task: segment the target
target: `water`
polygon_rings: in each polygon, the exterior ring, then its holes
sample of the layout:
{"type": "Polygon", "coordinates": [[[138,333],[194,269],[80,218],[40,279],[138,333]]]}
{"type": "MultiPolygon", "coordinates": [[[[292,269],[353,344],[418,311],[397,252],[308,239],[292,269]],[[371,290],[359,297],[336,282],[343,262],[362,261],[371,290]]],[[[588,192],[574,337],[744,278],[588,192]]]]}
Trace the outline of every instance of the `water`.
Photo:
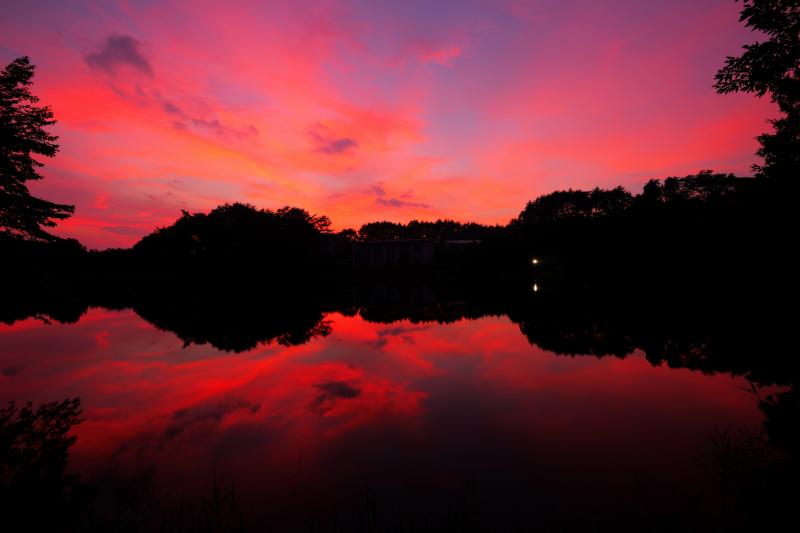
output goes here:
{"type": "Polygon", "coordinates": [[[77,441],[71,452],[70,469],[108,495],[118,496],[133,487],[148,487],[164,498],[164,507],[205,498],[215,486],[235,486],[246,512],[278,524],[307,519],[404,524],[538,524],[555,528],[598,523],[636,524],[678,515],[696,518],[698,498],[717,484],[713,445],[720,435],[757,434],[765,417],[750,384],[742,375],[675,368],[649,361],[638,346],[616,355],[558,354],[533,344],[520,328],[531,328],[505,314],[437,321],[369,317],[368,311],[323,312],[305,327],[311,334],[265,335],[237,343],[244,332],[226,327],[194,343],[194,334],[157,327],[132,310],[91,307],[73,324],[29,318],[0,326],[0,400],[44,402],[80,396],[86,420],[76,428],[77,441]]]}

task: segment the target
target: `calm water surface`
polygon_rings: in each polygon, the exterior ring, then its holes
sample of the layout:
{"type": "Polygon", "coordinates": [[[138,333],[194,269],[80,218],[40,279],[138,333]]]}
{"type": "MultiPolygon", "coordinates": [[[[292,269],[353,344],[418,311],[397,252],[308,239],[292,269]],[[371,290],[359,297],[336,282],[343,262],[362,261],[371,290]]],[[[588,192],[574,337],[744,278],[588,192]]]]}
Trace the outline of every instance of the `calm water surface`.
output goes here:
{"type": "Polygon", "coordinates": [[[718,430],[757,430],[763,418],[744,378],[651,365],[638,351],[625,358],[557,355],[532,345],[506,316],[464,319],[448,324],[410,322],[372,323],[358,316],[329,313],[324,316],[327,334],[291,347],[273,341],[239,353],[221,351],[208,344],[186,344],[171,332],[159,330],[131,310],[116,311],[93,307],[72,325],[28,319],[0,327],[0,400],[43,402],[78,396],[83,400],[85,421],[77,427],[78,440],[72,451],[71,468],[100,487],[118,487],[148,478],[165,494],[191,498],[218,481],[236,484],[248,505],[279,510],[302,501],[337,507],[359,502],[365,493],[383,508],[404,511],[477,509],[479,513],[556,518],[570,512],[612,514],[632,507],[675,506],[710,477],[709,451],[718,430]]]}

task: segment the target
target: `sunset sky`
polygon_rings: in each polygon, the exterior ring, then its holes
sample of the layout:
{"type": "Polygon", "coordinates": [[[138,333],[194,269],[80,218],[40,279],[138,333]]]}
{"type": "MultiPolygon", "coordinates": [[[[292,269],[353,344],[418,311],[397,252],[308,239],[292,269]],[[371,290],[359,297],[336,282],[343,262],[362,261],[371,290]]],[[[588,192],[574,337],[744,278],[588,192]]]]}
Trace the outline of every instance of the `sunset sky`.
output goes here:
{"type": "Polygon", "coordinates": [[[766,119],[776,114],[769,101],[748,95],[716,95],[712,77],[727,55],[738,54],[741,45],[759,38],[738,22],[739,5],[732,0],[622,1],[509,0],[443,1],[258,1],[214,2],[203,0],[64,1],[0,0],[0,62],[27,54],[38,67],[34,90],[55,112],[61,151],[43,170],[47,179],[31,186],[35,195],[76,205],[76,216],[60,224],[56,234],[78,238],[90,247],[128,246],[156,227],[172,223],[183,210],[202,211],[224,202],[241,201],[270,208],[291,204],[331,217],[335,228],[356,227],[367,221],[450,218],[504,224],[536,196],[556,189],[623,185],[636,192],[648,178],[687,174],[706,168],[746,175],[755,160],[755,136],[767,128],[766,119]]]}

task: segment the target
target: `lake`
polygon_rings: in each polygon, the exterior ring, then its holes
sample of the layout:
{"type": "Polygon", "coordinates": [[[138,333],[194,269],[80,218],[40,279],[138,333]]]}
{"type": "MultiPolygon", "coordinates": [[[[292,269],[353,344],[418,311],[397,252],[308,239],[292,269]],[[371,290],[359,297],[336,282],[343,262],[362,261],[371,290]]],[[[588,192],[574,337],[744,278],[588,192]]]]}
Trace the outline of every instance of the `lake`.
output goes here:
{"type": "MultiPolygon", "coordinates": [[[[720,441],[759,433],[765,416],[758,399],[776,387],[755,387],[742,373],[696,369],[649,359],[633,339],[623,350],[603,349],[611,341],[595,331],[583,355],[572,349],[550,351],[531,341],[531,321],[501,313],[457,313],[434,319],[383,310],[379,319],[363,308],[321,312],[298,331],[258,336],[222,324],[213,334],[188,333],[143,309],[89,307],[71,323],[31,317],[0,325],[0,400],[39,403],[80,396],[85,420],[74,429],[78,439],[71,451],[70,470],[97,488],[103,502],[150,492],[158,496],[162,510],[209,497],[216,487],[235,490],[242,513],[289,529],[313,524],[400,525],[515,527],[536,524],[546,529],[593,527],[597,524],[639,528],[644,524],[706,519],[706,506],[717,501],[720,441]]],[[[279,319],[272,313],[263,316],[264,328],[279,319]]],[[[220,316],[236,316],[236,310],[216,309],[220,316]]],[[[249,320],[259,325],[259,312],[250,311],[249,320]]],[[[559,332],[568,342],[574,333],[559,332]]],[[[204,331],[200,317],[192,322],[204,331]]]]}

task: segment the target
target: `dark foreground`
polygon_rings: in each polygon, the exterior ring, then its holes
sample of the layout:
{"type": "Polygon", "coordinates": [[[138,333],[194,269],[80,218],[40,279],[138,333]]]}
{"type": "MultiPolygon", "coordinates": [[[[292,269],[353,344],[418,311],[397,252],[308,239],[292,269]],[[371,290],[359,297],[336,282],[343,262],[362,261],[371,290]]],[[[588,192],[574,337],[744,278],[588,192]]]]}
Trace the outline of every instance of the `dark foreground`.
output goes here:
{"type": "Polygon", "coordinates": [[[554,269],[504,281],[421,279],[419,275],[377,280],[267,284],[188,280],[53,284],[3,301],[0,334],[3,400],[46,402],[76,397],[83,399],[26,411],[21,403],[4,411],[2,421],[3,515],[14,530],[149,531],[434,531],[573,530],[716,531],[773,529],[792,516],[797,495],[798,408],[798,360],[793,354],[794,319],[774,305],[784,287],[775,279],[715,280],[686,275],[647,281],[634,275],[598,283],[601,268],[579,279],[554,269]]]}

